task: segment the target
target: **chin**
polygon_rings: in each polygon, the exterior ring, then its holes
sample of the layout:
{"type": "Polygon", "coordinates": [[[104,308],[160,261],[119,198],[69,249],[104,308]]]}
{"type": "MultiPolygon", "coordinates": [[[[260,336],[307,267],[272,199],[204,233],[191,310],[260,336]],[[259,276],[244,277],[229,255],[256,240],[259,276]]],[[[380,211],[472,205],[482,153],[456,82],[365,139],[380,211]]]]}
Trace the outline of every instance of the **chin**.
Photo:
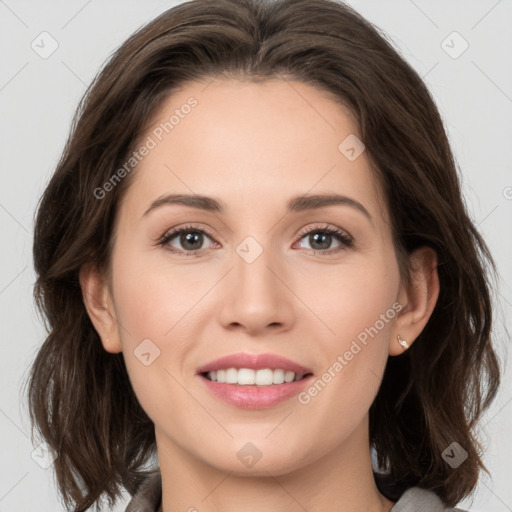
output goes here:
{"type": "Polygon", "coordinates": [[[278,446],[270,440],[261,439],[261,444],[258,440],[250,441],[245,441],[236,440],[233,447],[227,447],[219,453],[208,453],[207,458],[204,454],[198,454],[207,464],[219,470],[241,476],[263,477],[284,475],[297,470],[309,463],[305,454],[297,453],[297,443],[290,447],[278,446]]]}

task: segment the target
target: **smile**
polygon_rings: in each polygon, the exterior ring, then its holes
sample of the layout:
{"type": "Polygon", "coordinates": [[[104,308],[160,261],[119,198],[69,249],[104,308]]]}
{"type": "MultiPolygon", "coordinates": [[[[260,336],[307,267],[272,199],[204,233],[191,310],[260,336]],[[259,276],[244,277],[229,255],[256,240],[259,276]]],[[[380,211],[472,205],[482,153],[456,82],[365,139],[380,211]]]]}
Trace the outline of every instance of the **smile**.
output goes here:
{"type": "Polygon", "coordinates": [[[241,386],[247,386],[251,385],[264,386],[279,385],[285,383],[289,383],[304,379],[304,374],[296,373],[282,369],[272,369],[268,368],[256,370],[248,368],[229,368],[215,371],[206,372],[204,375],[208,380],[220,383],[233,384],[237,384],[241,386]]]}
{"type": "Polygon", "coordinates": [[[197,369],[197,376],[205,387],[209,394],[232,406],[244,409],[254,409],[271,408],[287,400],[301,392],[313,378],[313,373],[311,369],[296,362],[277,354],[259,354],[239,353],[226,356],[206,364],[197,369]]]}

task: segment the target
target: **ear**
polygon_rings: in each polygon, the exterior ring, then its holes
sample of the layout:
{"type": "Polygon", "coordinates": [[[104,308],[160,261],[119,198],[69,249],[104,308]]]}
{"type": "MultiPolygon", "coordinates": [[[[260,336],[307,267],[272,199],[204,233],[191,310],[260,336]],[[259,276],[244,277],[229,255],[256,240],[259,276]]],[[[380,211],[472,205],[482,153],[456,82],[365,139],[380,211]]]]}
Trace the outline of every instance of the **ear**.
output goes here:
{"type": "Polygon", "coordinates": [[[431,247],[422,247],[417,249],[409,256],[411,272],[410,281],[402,283],[399,294],[398,302],[403,306],[398,315],[389,349],[389,355],[399,355],[405,351],[398,341],[398,335],[407,342],[409,348],[425,327],[433,311],[439,295],[439,280],[437,270],[437,254],[431,247]]]}
{"type": "Polygon", "coordinates": [[[117,320],[114,314],[113,302],[108,284],[105,278],[99,271],[95,265],[88,264],[83,266],[80,270],[79,278],[84,304],[91,321],[100,337],[105,350],[112,353],[117,353],[122,351],[122,345],[120,339],[117,320]]]}

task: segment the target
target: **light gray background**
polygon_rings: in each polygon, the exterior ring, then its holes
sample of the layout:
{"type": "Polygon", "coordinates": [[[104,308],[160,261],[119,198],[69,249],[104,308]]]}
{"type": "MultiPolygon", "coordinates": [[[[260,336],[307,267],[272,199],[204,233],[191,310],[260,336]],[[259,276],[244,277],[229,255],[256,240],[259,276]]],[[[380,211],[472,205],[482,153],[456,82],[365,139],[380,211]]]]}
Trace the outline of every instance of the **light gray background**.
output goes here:
{"type": "MultiPolygon", "coordinates": [[[[0,512],[19,510],[40,512],[64,510],[58,499],[51,467],[43,470],[31,457],[33,450],[25,405],[20,402],[20,390],[35,354],[44,336],[44,330],[33,306],[32,287],[35,279],[31,254],[34,209],[47,181],[55,168],[69,130],[71,118],[78,101],[106,58],[137,28],[177,2],[159,0],[141,1],[70,0],[66,1],[0,0],[0,173],[0,222],[1,230],[0,301],[2,344],[0,363],[0,444],[0,512]],[[40,33],[46,30],[58,43],[58,49],[45,60],[31,48],[31,42],[42,46],[40,33]]],[[[437,102],[446,124],[456,157],[463,173],[464,192],[470,212],[493,252],[499,268],[500,282],[496,297],[498,307],[495,331],[499,351],[503,359],[509,343],[505,330],[511,331],[512,285],[512,239],[510,225],[512,217],[512,0],[453,1],[401,0],[386,1],[352,0],[350,4],[387,33],[406,58],[425,79],[437,102]],[[470,45],[465,52],[453,59],[464,47],[464,39],[470,45]]],[[[474,500],[466,500],[459,505],[472,511],[512,511],[512,496],[510,458],[512,454],[512,390],[510,369],[508,364],[503,386],[497,399],[482,423],[487,433],[482,439],[486,446],[485,461],[493,477],[482,474],[474,500]]],[[[51,48],[46,38],[45,49],[51,48]]]]}

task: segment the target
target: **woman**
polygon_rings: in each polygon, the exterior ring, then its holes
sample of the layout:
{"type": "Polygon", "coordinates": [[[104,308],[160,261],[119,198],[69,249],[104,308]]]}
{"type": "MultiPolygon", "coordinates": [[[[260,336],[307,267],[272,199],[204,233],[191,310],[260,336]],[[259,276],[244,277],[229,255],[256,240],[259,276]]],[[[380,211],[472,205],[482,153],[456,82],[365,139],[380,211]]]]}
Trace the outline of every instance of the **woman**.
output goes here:
{"type": "Polygon", "coordinates": [[[54,466],[61,494],[73,511],[85,511],[105,495],[113,507],[123,488],[133,495],[127,511],[309,510],[378,511],[449,510],[474,490],[483,464],[474,426],[495,396],[501,375],[490,337],[492,316],[486,268],[493,259],[464,208],[457,172],[441,118],[422,80],[373,27],[346,5],[329,0],[270,1],[195,0],[170,9],[126,41],[95,80],[80,106],[68,144],[38,208],[35,236],[36,298],[49,323],[49,334],[35,360],[29,385],[31,420],[57,456],[54,466]]]}

